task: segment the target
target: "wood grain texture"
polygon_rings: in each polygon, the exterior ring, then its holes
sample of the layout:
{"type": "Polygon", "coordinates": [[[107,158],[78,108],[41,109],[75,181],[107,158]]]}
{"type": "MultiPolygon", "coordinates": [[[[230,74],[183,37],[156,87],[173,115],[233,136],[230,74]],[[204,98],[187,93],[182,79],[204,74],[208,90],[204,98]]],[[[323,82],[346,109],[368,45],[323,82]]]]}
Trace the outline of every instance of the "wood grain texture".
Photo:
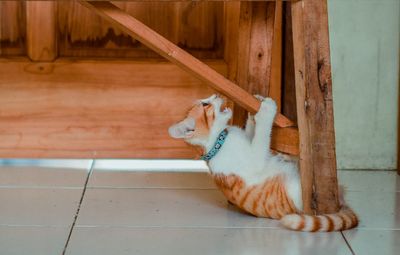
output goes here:
{"type": "MultiPolygon", "coordinates": [[[[0,100],[1,104],[0,117],[0,157],[7,158],[105,158],[193,158],[195,153],[191,148],[181,141],[170,138],[167,131],[169,126],[183,117],[188,109],[196,99],[209,96],[214,91],[169,62],[101,61],[76,61],[58,60],[53,63],[31,63],[27,61],[0,60],[0,100]]],[[[219,72],[226,74],[226,65],[221,61],[208,63],[219,72]]]]}
{"type": "MultiPolygon", "coordinates": [[[[244,17],[240,17],[240,13],[248,17],[249,13],[243,13],[243,8],[246,8],[246,11],[250,11],[249,4],[241,9],[240,10],[241,4],[238,2],[227,2],[225,5],[225,52],[225,60],[228,65],[228,78],[236,82],[237,82],[238,77],[237,75],[248,75],[244,72],[238,71],[241,68],[248,70],[243,62],[244,57],[248,60],[248,52],[250,47],[246,44],[246,40],[250,40],[250,20],[244,17]],[[239,54],[242,59],[240,61],[243,63],[238,64],[238,58],[239,54]],[[247,54],[243,55],[240,54],[243,50],[247,50],[247,54]],[[239,41],[241,46],[239,46],[239,41]]],[[[280,129],[274,126],[271,144],[271,148],[277,150],[284,151],[289,154],[295,155],[299,155],[298,140],[298,131],[294,128],[290,128],[280,129]]],[[[234,124],[241,126],[244,124],[244,119],[248,116],[239,115],[237,112],[239,107],[235,107],[235,115],[234,124]]],[[[239,77],[239,78],[243,79],[244,86],[248,89],[246,81],[243,77],[239,77]]]]}
{"type": "Polygon", "coordinates": [[[293,39],[292,24],[291,7],[291,3],[286,2],[284,3],[283,14],[284,17],[283,22],[283,54],[282,91],[282,113],[290,119],[296,123],[297,123],[297,113],[296,102],[295,83],[294,64],[293,49],[293,39]]]}
{"type": "MultiPolygon", "coordinates": [[[[197,152],[183,142],[170,138],[167,132],[169,126],[181,119],[196,99],[208,97],[214,91],[171,63],[155,61],[82,61],[58,60],[53,63],[32,63],[26,60],[0,59],[0,85],[0,138],[2,142],[0,146],[0,157],[7,158],[175,158],[194,158],[197,152]]],[[[296,153],[299,145],[294,143],[298,131],[293,128],[275,128],[272,149],[296,153]]],[[[225,75],[227,65],[221,61],[207,62],[212,68],[225,75]]]]}
{"type": "Polygon", "coordinates": [[[26,4],[26,14],[27,46],[27,56],[33,61],[51,61],[55,60],[58,54],[57,45],[57,2],[51,1],[28,1],[26,4]]]}
{"type": "Polygon", "coordinates": [[[239,28],[240,8],[240,2],[231,1],[224,3],[224,59],[228,65],[228,78],[235,83],[237,83],[236,76],[237,78],[237,68],[238,66],[237,61],[238,53],[237,55],[238,49],[239,28]]]}
{"type": "MultiPolygon", "coordinates": [[[[109,2],[91,2],[81,1],[81,3],[98,14],[111,22],[130,35],[139,40],[145,45],[196,77],[219,92],[225,95],[249,111],[254,113],[258,110],[260,103],[257,99],[218,73],[211,69],[206,65],[188,53],[178,47],[136,19],[121,10],[109,2]]],[[[282,115],[278,114],[275,119],[275,124],[281,127],[287,127],[293,125],[291,121],[282,115]]]]}
{"type": "Polygon", "coordinates": [[[25,3],[22,1],[0,1],[0,56],[12,56],[23,55],[25,52],[25,37],[26,39],[25,30],[25,3]]]}
{"type": "Polygon", "coordinates": [[[276,1],[275,6],[274,28],[273,37],[271,59],[271,75],[270,86],[268,96],[275,100],[278,108],[278,112],[281,112],[282,104],[282,45],[283,13],[283,5],[282,1],[276,1]]]}
{"type": "MultiPolygon", "coordinates": [[[[274,25],[275,3],[259,2],[242,2],[240,6],[239,31],[238,36],[238,43],[236,52],[237,56],[236,81],[239,86],[251,94],[259,94],[265,96],[269,94],[270,81],[271,75],[271,61],[273,38],[274,25]]],[[[236,125],[243,126],[247,117],[247,111],[240,104],[236,104],[234,111],[234,122],[236,125]]]]}
{"type": "Polygon", "coordinates": [[[332,89],[327,9],[327,0],[304,0],[292,3],[292,22],[294,49],[294,57],[296,88],[297,111],[300,140],[300,168],[303,196],[304,209],[306,213],[315,213],[320,214],[337,212],[339,208],[338,201],[338,189],[336,165],[332,89]]]}
{"type": "Polygon", "coordinates": [[[296,127],[292,127],[284,128],[273,127],[272,131],[271,148],[273,150],[295,156],[299,155],[299,133],[297,128],[296,127]]]}
{"type": "MultiPolygon", "coordinates": [[[[217,2],[160,2],[154,1],[152,2],[114,2],[118,7],[145,24],[160,34],[198,58],[223,58],[223,2],[217,2]]],[[[60,37],[60,55],[67,57],[116,57],[125,58],[129,57],[142,58],[156,58],[160,56],[111,23],[74,1],[60,1],[58,14],[60,37]]]]}

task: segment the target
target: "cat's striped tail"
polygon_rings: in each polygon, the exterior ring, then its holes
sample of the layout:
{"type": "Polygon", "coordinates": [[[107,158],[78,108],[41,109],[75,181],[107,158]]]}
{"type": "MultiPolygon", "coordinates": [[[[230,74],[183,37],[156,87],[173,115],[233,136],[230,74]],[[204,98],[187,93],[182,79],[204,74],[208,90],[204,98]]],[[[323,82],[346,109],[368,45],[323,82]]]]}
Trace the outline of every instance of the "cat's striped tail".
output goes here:
{"type": "Polygon", "coordinates": [[[353,210],[347,207],[343,207],[339,212],[332,214],[317,215],[293,214],[286,215],[281,218],[281,222],[285,227],[293,230],[309,232],[322,232],[339,231],[353,228],[358,225],[358,219],[357,215],[353,211],[353,210]]]}

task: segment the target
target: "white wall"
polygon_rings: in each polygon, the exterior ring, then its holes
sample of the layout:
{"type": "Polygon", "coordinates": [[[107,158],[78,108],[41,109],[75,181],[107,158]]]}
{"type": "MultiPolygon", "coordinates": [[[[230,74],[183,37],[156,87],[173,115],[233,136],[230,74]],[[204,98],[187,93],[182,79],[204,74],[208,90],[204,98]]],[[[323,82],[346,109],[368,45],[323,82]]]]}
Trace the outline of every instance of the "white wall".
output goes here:
{"type": "Polygon", "coordinates": [[[329,14],[331,50],[334,105],[338,168],[343,169],[392,169],[396,168],[397,120],[397,104],[399,81],[399,55],[400,7],[400,0],[328,0],[329,14]]]}

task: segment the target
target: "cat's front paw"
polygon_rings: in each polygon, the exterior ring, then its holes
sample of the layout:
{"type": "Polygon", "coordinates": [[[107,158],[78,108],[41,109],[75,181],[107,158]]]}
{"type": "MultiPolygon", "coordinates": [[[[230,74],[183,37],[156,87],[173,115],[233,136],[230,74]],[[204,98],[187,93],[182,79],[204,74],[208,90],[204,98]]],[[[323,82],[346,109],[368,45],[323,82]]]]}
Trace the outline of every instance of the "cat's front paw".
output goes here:
{"type": "Polygon", "coordinates": [[[258,99],[258,100],[262,102],[263,100],[264,102],[265,97],[262,96],[258,94],[254,94],[253,96],[258,99]]]}
{"type": "Polygon", "coordinates": [[[233,114],[232,110],[230,108],[226,107],[221,113],[224,117],[224,118],[229,120],[232,116],[233,114]]]}
{"type": "Polygon", "coordinates": [[[264,98],[264,99],[261,103],[260,109],[259,110],[255,116],[256,122],[258,121],[259,122],[263,120],[267,120],[272,121],[274,118],[277,111],[277,106],[274,100],[270,98],[264,98]]]}
{"type": "Polygon", "coordinates": [[[256,97],[258,100],[262,102],[260,110],[267,110],[267,108],[269,112],[276,113],[277,107],[275,102],[272,98],[266,97],[260,96],[262,95],[255,94],[254,97],[256,97]]]}
{"type": "Polygon", "coordinates": [[[271,114],[276,114],[277,108],[276,102],[271,98],[266,98],[262,101],[261,106],[261,108],[271,114]]]}

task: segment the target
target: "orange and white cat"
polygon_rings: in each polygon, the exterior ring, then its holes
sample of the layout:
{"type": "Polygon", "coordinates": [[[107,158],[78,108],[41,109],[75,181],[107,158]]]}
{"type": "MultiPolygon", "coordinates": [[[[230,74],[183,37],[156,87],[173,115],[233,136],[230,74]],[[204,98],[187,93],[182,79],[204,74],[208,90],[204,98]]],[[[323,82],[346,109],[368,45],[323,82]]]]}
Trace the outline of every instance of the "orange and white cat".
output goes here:
{"type": "Polygon", "coordinates": [[[169,128],[170,135],[174,138],[183,139],[190,144],[202,147],[206,154],[203,158],[207,160],[212,176],[216,184],[230,202],[249,213],[256,216],[280,219],[282,224],[289,229],[304,231],[338,231],[352,228],[358,225],[358,218],[351,209],[343,205],[339,213],[314,216],[302,214],[302,199],[300,181],[297,166],[297,161],[280,154],[272,154],[270,150],[270,138],[273,122],[277,108],[273,99],[257,96],[262,102],[258,113],[254,116],[249,116],[244,130],[228,124],[233,112],[228,108],[221,109],[224,103],[223,99],[214,94],[210,97],[199,101],[190,110],[185,119],[169,128]]]}

